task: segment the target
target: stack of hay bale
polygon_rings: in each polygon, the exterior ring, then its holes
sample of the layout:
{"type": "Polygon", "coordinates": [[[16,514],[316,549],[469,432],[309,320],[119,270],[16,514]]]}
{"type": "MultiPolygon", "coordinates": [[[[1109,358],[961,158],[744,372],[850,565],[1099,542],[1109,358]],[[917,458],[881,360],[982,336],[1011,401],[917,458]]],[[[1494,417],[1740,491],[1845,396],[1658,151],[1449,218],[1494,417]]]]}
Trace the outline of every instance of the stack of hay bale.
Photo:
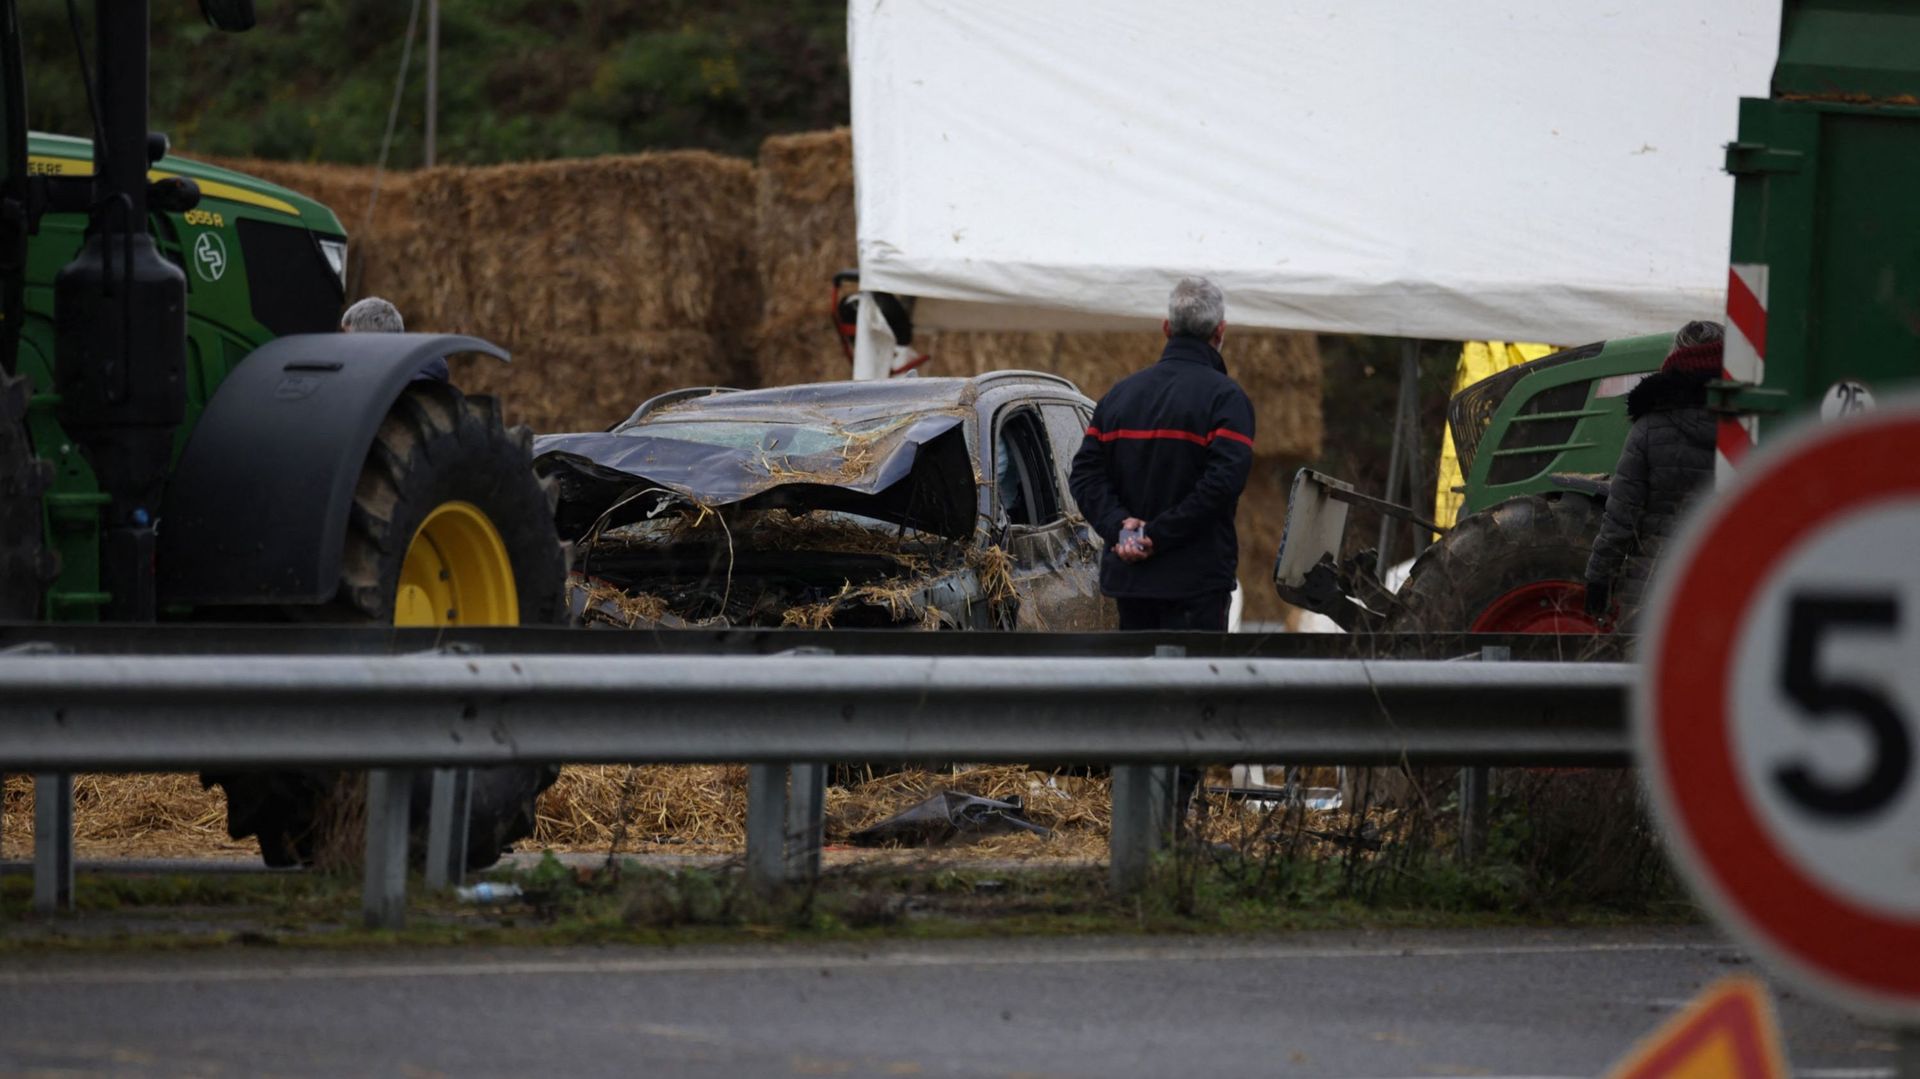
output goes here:
{"type": "Polygon", "coordinates": [[[481,168],[436,170],[424,177],[418,200],[422,219],[433,224],[417,233],[402,258],[431,290],[419,312],[432,328],[470,332],[501,342],[515,354],[510,369],[476,358],[457,373],[462,384],[503,397],[511,413],[540,430],[603,428],[655,393],[694,384],[738,385],[752,377],[747,348],[760,303],[751,256],[751,163],[704,152],[676,152],[481,168]]]}
{"type": "Polygon", "coordinates": [[[764,300],[754,349],[757,385],[779,385],[843,379],[849,376],[849,362],[832,327],[830,282],[835,271],[857,267],[853,166],[850,133],[840,130],[771,137],[762,144],[757,173],[755,244],[764,300]]]}
{"type": "MultiPolygon", "coordinates": [[[[830,276],[857,263],[851,141],[845,130],[770,137],[756,163],[695,151],[385,174],[370,215],[375,176],[371,169],[249,161],[226,164],[318,198],[336,211],[353,236],[349,295],[382,294],[400,306],[412,329],[471,333],[503,344],[515,354],[511,367],[474,357],[455,364],[462,387],[501,396],[510,419],[544,431],[603,429],[653,393],[689,385],[775,385],[846,378],[848,364],[830,324],[830,276]]],[[[1252,397],[1259,423],[1256,465],[1239,517],[1248,619],[1277,619],[1283,612],[1267,580],[1284,519],[1286,486],[1294,466],[1320,455],[1322,370],[1313,335],[1234,330],[1224,348],[1230,371],[1252,397]]],[[[1148,332],[947,332],[915,341],[934,356],[924,373],[968,375],[993,369],[1026,368],[1062,373],[1094,398],[1159,354],[1159,335],[1148,332]]]]}
{"type": "Polygon", "coordinates": [[[754,264],[753,163],[697,150],[480,168],[447,168],[384,175],[371,218],[372,170],[248,161],[227,164],[319,198],[336,211],[351,234],[349,296],[382,295],[399,305],[411,330],[471,333],[501,344],[514,354],[511,366],[478,356],[455,362],[456,379],[466,390],[501,396],[511,420],[545,431],[605,428],[655,392],[696,384],[748,385],[754,377],[751,347],[760,312],[759,278],[754,264]]]}

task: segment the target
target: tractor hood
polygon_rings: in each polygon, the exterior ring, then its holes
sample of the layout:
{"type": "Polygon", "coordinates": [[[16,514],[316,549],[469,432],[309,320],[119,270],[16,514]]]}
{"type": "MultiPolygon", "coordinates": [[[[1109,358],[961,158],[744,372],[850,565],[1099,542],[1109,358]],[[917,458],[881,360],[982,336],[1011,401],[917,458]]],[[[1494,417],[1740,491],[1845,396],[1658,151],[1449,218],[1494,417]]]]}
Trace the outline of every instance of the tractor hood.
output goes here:
{"type": "Polygon", "coordinates": [[[970,535],[977,514],[975,477],[966,443],[964,413],[957,409],[915,414],[894,409],[786,408],[773,415],[757,407],[680,407],[603,432],[540,436],[534,443],[535,470],[558,484],[557,524],[564,538],[578,538],[604,517],[608,528],[646,517],[668,493],[708,508],[826,510],[850,513],[952,538],[970,535]]]}

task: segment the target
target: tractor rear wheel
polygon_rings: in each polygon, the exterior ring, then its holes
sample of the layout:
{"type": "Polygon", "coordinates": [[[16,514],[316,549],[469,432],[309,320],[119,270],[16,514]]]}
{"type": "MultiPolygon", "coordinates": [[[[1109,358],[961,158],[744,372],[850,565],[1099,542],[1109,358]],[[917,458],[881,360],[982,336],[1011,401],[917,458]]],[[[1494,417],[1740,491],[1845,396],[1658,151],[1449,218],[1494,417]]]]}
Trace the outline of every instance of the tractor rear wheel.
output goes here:
{"type": "Polygon", "coordinates": [[[53,576],[54,562],[44,546],[41,499],[52,479],[52,466],[34,457],[24,422],[30,394],[28,379],[0,372],[0,621],[28,621],[37,616],[43,591],[53,576]]]}
{"type": "Polygon", "coordinates": [[[1390,620],[1388,629],[1398,632],[1454,633],[1545,633],[1590,634],[1601,628],[1585,614],[1585,569],[1603,512],[1599,501],[1583,494],[1569,492],[1516,497],[1462,520],[1416,562],[1399,594],[1401,607],[1390,620]]]}
{"type": "MultiPolygon", "coordinates": [[[[411,626],[460,626],[564,623],[566,559],[553,523],[552,501],[531,467],[531,434],[525,427],[505,428],[494,398],[465,395],[442,381],[412,382],[384,419],[359,475],[342,561],[342,579],[333,605],[305,616],[411,626]]],[[[206,777],[227,787],[231,834],[258,834],[263,857],[271,865],[312,863],[328,829],[354,818],[334,805],[343,786],[339,772],[302,771],[206,777]]],[[[467,862],[472,869],[492,865],[508,845],[534,831],[536,798],[559,774],[550,767],[507,766],[473,769],[467,862]]],[[[416,833],[424,829],[429,779],[417,772],[413,800],[416,833]]]]}
{"type": "MultiPolygon", "coordinates": [[[[1602,628],[1585,614],[1585,569],[1603,513],[1600,501],[1575,491],[1516,497],[1461,520],[1414,563],[1386,628],[1392,632],[1441,634],[1480,633],[1593,634],[1602,628]]],[[[1421,800],[1418,790],[1437,791],[1453,777],[1452,769],[1400,768],[1349,770],[1348,804],[1409,805],[1421,800]]]]}
{"type": "Polygon", "coordinates": [[[566,562],[553,522],[552,502],[531,466],[531,433],[524,427],[505,429],[493,397],[464,395],[444,382],[418,381],[397,400],[379,430],[357,484],[336,605],[345,618],[408,626],[456,626],[564,623],[566,562]]]}

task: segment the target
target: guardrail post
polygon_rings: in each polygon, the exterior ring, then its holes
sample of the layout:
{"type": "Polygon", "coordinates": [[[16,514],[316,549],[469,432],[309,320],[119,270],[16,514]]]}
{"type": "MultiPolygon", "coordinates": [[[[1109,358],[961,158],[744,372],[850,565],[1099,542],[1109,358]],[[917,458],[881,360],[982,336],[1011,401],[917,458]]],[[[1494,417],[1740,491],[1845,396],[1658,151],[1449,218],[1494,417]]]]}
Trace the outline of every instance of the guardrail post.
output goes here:
{"type": "Polygon", "coordinates": [[[1110,888],[1115,894],[1128,894],[1139,890],[1144,885],[1157,821],[1152,813],[1150,789],[1152,766],[1133,764],[1112,766],[1111,773],[1110,888]]]}
{"type": "Polygon", "coordinates": [[[751,764],[748,770],[747,841],[746,866],[749,885],[762,892],[774,891],[785,879],[785,840],[787,821],[787,766],[783,764],[751,764]]]}
{"type": "Polygon", "coordinates": [[[367,928],[404,929],[406,913],[406,883],[412,770],[401,768],[374,768],[367,772],[365,857],[363,891],[363,918],[367,928]]]}
{"type": "Polygon", "coordinates": [[[788,882],[810,885],[817,880],[820,870],[824,823],[824,796],[827,767],[821,763],[794,763],[789,768],[789,795],[787,803],[786,842],[786,878],[788,882]]]}
{"type": "MultiPolygon", "coordinates": [[[[1459,855],[1465,861],[1478,860],[1484,852],[1489,825],[1490,769],[1484,766],[1470,766],[1462,769],[1460,775],[1460,796],[1459,855]]],[[[1506,646],[1484,646],[1478,657],[1481,662],[1507,662],[1511,660],[1511,649],[1506,646]]]]}
{"type": "Polygon", "coordinates": [[[74,909],[73,798],[72,773],[44,773],[34,776],[34,869],[33,910],[37,913],[47,914],[74,909]]]}
{"type": "Polygon", "coordinates": [[[1465,767],[1460,772],[1460,857],[1466,861],[1476,861],[1484,854],[1489,824],[1489,797],[1490,769],[1483,767],[1465,767]]]}
{"type": "Polygon", "coordinates": [[[1175,827],[1175,815],[1178,811],[1174,805],[1174,793],[1178,778],[1178,766],[1152,765],[1146,767],[1146,796],[1150,826],[1147,837],[1148,851],[1160,850],[1168,847],[1175,827]]]}
{"type": "Polygon", "coordinates": [[[425,874],[425,888],[439,890],[463,883],[471,808],[471,768],[436,768],[432,770],[425,874]]]}
{"type": "MultiPolygon", "coordinates": [[[[1180,770],[1187,766],[1155,765],[1149,769],[1147,788],[1151,826],[1148,837],[1149,851],[1163,849],[1171,844],[1173,837],[1181,832],[1181,822],[1177,819],[1188,807],[1176,804],[1180,770]]],[[[1155,645],[1154,658],[1185,658],[1188,654],[1185,645],[1155,645]]]]}

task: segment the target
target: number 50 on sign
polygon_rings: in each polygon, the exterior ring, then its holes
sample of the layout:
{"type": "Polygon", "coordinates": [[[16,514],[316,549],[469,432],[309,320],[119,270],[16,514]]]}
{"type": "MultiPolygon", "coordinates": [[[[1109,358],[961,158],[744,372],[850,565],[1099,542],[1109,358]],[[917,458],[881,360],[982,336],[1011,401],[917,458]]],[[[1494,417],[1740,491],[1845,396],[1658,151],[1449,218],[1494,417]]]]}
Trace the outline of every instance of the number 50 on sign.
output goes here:
{"type": "Polygon", "coordinates": [[[1637,710],[1641,758],[1662,826],[1688,879],[1726,925],[1800,978],[1845,1004],[1909,1022],[1920,1020],[1920,599],[1920,407],[1908,404],[1809,429],[1766,448],[1698,514],[1661,568],[1640,657],[1644,667],[1637,710]]]}

